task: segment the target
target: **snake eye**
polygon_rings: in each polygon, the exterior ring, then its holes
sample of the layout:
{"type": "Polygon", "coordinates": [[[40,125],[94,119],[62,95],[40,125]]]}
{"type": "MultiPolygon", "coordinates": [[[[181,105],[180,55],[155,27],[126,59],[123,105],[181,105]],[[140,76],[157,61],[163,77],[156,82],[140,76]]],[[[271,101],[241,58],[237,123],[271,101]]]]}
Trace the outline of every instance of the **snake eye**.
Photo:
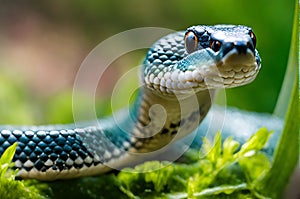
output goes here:
{"type": "Polygon", "coordinates": [[[198,46],[198,37],[196,36],[194,32],[190,31],[185,34],[185,39],[184,37],[186,51],[189,53],[191,53],[197,50],[198,46]]]}
{"type": "Polygon", "coordinates": [[[210,48],[214,51],[216,52],[220,50],[221,46],[221,42],[216,40],[211,40],[210,44],[210,48]]]}
{"type": "Polygon", "coordinates": [[[250,33],[250,37],[253,43],[254,49],[256,46],[256,38],[255,34],[251,31],[250,33]]]}

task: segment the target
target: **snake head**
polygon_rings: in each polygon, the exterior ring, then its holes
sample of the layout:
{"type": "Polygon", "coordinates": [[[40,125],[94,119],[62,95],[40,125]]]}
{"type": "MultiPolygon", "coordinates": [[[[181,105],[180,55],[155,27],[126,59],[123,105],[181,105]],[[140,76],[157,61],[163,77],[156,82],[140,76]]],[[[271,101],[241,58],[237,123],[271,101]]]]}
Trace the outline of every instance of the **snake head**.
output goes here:
{"type": "Polygon", "coordinates": [[[151,59],[146,59],[146,63],[150,65],[145,67],[145,82],[148,87],[163,93],[178,93],[183,94],[188,93],[192,90],[197,92],[202,90],[235,87],[247,84],[253,81],[258,73],[261,65],[261,61],[256,46],[256,38],[251,28],[246,26],[224,25],[216,25],[214,26],[194,26],[189,28],[183,33],[178,33],[172,34],[159,40],[149,52],[159,55],[152,63],[155,69],[151,69],[151,59]],[[174,59],[171,62],[171,55],[176,55],[174,59]]]}

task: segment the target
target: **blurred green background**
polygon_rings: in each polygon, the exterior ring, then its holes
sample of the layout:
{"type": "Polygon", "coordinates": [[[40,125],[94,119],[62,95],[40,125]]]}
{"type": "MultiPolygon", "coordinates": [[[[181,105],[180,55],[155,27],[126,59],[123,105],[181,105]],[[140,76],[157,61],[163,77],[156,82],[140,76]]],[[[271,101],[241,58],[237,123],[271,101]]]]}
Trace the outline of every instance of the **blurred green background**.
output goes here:
{"type": "MultiPolygon", "coordinates": [[[[248,110],[262,112],[272,112],[276,103],[284,75],[288,57],[293,19],[294,1],[290,0],[257,0],[249,1],[231,0],[223,1],[219,0],[211,1],[198,0],[148,1],[112,1],[106,0],[98,1],[94,0],[88,1],[79,0],[67,1],[52,0],[44,1],[16,1],[2,0],[0,10],[0,123],[39,123],[72,122],[72,87],[77,70],[87,54],[99,43],[110,36],[129,29],[150,26],[167,28],[177,30],[183,30],[191,25],[202,24],[242,24],[251,26],[256,34],[258,41],[257,47],[262,59],[262,69],[256,80],[252,84],[237,88],[231,89],[226,92],[228,105],[248,110]]],[[[137,53],[114,63],[113,70],[107,72],[106,77],[102,82],[101,88],[98,94],[97,108],[100,115],[108,113],[109,109],[107,102],[117,77],[124,71],[124,67],[136,66],[143,58],[143,53],[137,53]]]]}

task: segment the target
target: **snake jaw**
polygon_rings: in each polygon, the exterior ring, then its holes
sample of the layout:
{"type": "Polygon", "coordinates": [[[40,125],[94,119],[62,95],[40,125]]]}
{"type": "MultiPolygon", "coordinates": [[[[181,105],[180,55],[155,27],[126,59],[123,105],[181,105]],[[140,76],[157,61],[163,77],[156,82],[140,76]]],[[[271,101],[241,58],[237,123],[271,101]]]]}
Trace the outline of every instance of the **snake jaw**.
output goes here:
{"type": "Polygon", "coordinates": [[[223,78],[223,82],[225,86],[225,88],[230,88],[247,84],[253,81],[258,73],[260,68],[260,59],[258,55],[257,57],[257,51],[254,52],[248,48],[246,52],[241,54],[237,50],[233,49],[232,52],[229,53],[220,59],[219,66],[218,65],[219,75],[223,78]]]}
{"type": "Polygon", "coordinates": [[[153,90],[158,91],[164,94],[182,94],[184,95],[209,89],[230,88],[247,84],[254,80],[258,72],[260,67],[257,63],[256,57],[251,50],[247,50],[243,55],[234,49],[226,54],[224,57],[220,57],[220,53],[216,53],[209,49],[203,49],[194,52],[188,55],[181,60],[174,66],[169,68],[170,71],[164,73],[160,73],[155,77],[153,73],[145,78],[145,83],[153,90]],[[185,67],[188,70],[180,70],[185,67]]]}
{"type": "MultiPolygon", "coordinates": [[[[228,88],[236,87],[250,83],[254,80],[261,66],[257,64],[256,57],[253,53],[253,51],[249,49],[244,53],[240,53],[234,49],[219,60],[219,53],[212,53],[210,49],[205,49],[205,53],[204,50],[197,51],[184,58],[182,62],[189,65],[188,71],[181,71],[176,73],[180,74],[178,81],[182,84],[190,83],[188,89],[192,89],[197,92],[209,89],[228,88]],[[200,53],[201,55],[200,59],[195,59],[198,58],[200,53]],[[220,61],[214,61],[214,59],[218,60],[220,61]]],[[[188,87],[181,87],[177,88],[172,88],[173,92],[177,92],[184,93],[183,89],[185,89],[188,87]]]]}

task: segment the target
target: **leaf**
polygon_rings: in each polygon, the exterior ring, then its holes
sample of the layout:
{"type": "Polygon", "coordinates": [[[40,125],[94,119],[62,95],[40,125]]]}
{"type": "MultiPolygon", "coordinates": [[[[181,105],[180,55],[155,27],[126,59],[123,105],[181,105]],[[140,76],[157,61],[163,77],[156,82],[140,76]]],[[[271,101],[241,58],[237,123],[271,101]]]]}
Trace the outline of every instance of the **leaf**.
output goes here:
{"type": "Polygon", "coordinates": [[[138,165],[133,169],[125,169],[121,171],[118,175],[118,178],[122,185],[124,185],[122,191],[124,192],[125,188],[127,189],[126,194],[133,192],[133,193],[138,192],[143,192],[146,188],[149,189],[149,185],[153,185],[154,189],[153,191],[159,192],[163,190],[167,184],[170,176],[173,172],[174,168],[173,166],[169,166],[167,162],[151,161],[149,162],[145,162],[144,164],[138,165]]]}
{"type": "Polygon", "coordinates": [[[242,145],[241,150],[235,155],[238,156],[242,156],[246,154],[247,152],[254,151],[258,151],[262,149],[268,140],[268,139],[272,133],[265,128],[261,128],[253,135],[252,136],[246,143],[242,145]]]}
{"type": "Polygon", "coordinates": [[[29,181],[26,181],[26,186],[24,182],[25,181],[19,181],[14,179],[17,172],[18,171],[14,170],[10,172],[8,172],[9,169],[13,167],[14,163],[12,163],[12,160],[14,156],[17,146],[17,142],[15,142],[15,143],[7,148],[2,155],[0,159],[0,185],[1,183],[0,190],[0,198],[8,198],[13,199],[24,198],[33,199],[42,198],[40,199],[46,198],[46,197],[40,194],[39,191],[38,186],[34,186],[30,185],[29,181]]]}
{"type": "Polygon", "coordinates": [[[239,147],[240,146],[239,142],[235,141],[232,137],[227,137],[229,138],[226,138],[223,144],[223,159],[225,160],[229,160],[233,158],[233,155],[239,147]]]}
{"type": "Polygon", "coordinates": [[[131,185],[135,182],[134,181],[138,179],[138,174],[134,169],[128,168],[126,168],[122,170],[118,175],[118,179],[121,183],[123,186],[124,184],[127,189],[130,189],[131,185]]]}
{"type": "Polygon", "coordinates": [[[8,169],[13,166],[13,162],[12,164],[11,162],[14,156],[17,146],[17,142],[15,142],[15,143],[7,148],[2,155],[0,159],[0,167],[1,165],[0,172],[0,176],[1,178],[4,177],[8,169]]]}
{"type": "Polygon", "coordinates": [[[221,135],[220,131],[218,131],[215,136],[213,146],[207,138],[204,138],[203,142],[203,146],[202,149],[206,155],[206,158],[212,162],[212,163],[217,164],[217,162],[221,155],[222,147],[222,142],[221,135]]]}
{"type": "Polygon", "coordinates": [[[255,181],[260,178],[270,169],[271,165],[271,164],[267,156],[264,154],[260,152],[253,154],[252,156],[239,158],[238,162],[243,170],[248,180],[248,183],[252,183],[250,182],[255,181]]]}
{"type": "Polygon", "coordinates": [[[155,185],[154,186],[155,191],[160,192],[162,189],[163,191],[164,186],[167,184],[169,177],[173,171],[173,168],[169,166],[164,166],[166,167],[162,168],[162,163],[156,162],[152,162],[156,164],[157,165],[153,165],[153,166],[157,167],[152,169],[156,169],[146,173],[145,174],[145,181],[147,182],[151,182],[155,185]]]}

